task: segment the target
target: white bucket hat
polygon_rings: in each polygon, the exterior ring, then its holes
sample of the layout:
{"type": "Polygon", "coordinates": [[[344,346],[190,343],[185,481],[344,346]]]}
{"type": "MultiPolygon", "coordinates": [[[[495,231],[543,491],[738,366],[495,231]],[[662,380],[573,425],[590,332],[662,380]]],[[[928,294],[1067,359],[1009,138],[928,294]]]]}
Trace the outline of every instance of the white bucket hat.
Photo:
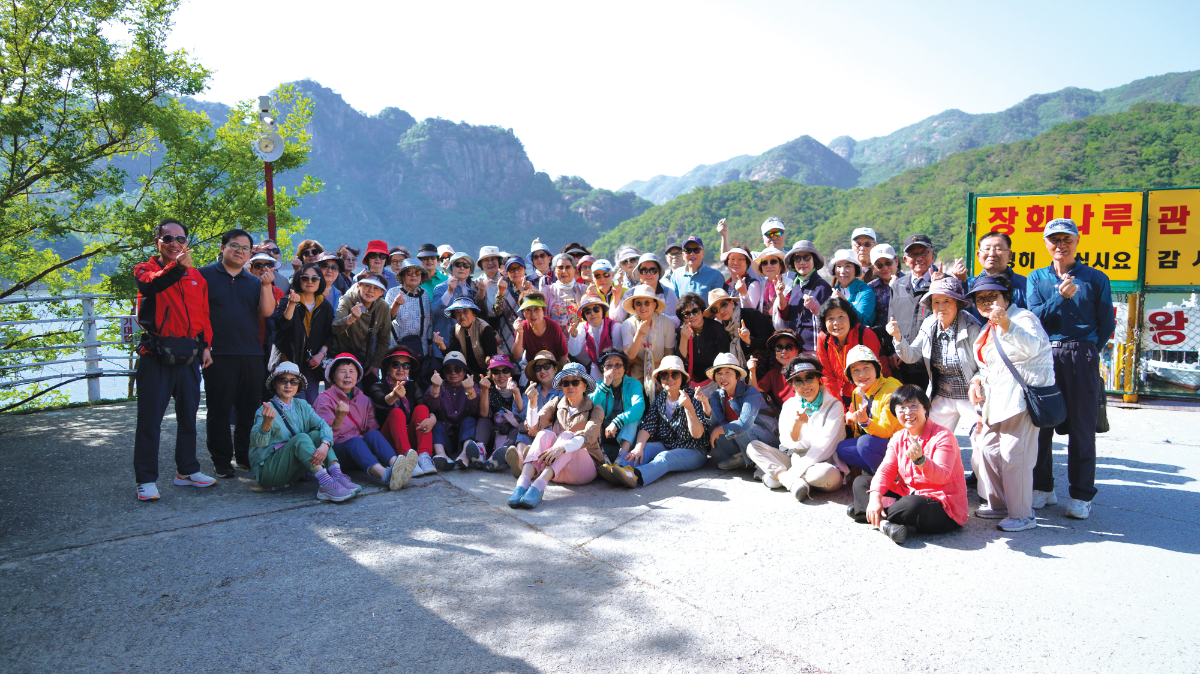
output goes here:
{"type": "Polygon", "coordinates": [[[706,377],[711,380],[717,369],[724,368],[729,368],[736,371],[739,379],[747,378],[748,374],[747,370],[741,366],[736,357],[731,353],[721,353],[716,356],[711,367],[706,370],[706,377]]]}

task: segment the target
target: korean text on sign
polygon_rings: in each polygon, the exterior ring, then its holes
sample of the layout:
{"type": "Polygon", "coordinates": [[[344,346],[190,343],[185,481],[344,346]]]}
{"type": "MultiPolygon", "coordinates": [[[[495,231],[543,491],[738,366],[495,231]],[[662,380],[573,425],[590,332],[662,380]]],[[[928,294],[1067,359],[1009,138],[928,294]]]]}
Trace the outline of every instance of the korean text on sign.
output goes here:
{"type": "Polygon", "coordinates": [[[1142,192],[1113,192],[1108,193],[980,197],[976,203],[976,247],[981,236],[993,231],[1003,232],[1013,239],[1013,268],[1024,275],[1051,263],[1043,241],[1045,225],[1056,218],[1071,218],[1080,229],[1080,241],[1077,251],[1077,260],[1104,272],[1113,281],[1137,281],[1141,254],[1142,192]]]}
{"type": "Polygon", "coordinates": [[[1200,285],[1200,190],[1157,190],[1149,192],[1146,273],[1146,284],[1175,286],[1186,285],[1200,285]]]}

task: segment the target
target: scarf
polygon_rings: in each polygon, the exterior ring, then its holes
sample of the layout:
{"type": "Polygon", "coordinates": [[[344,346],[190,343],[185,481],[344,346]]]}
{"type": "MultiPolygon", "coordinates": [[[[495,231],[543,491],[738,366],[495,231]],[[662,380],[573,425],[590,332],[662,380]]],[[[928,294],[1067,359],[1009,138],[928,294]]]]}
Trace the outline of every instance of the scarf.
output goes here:
{"type": "Polygon", "coordinates": [[[592,362],[599,366],[599,355],[612,346],[612,341],[611,337],[613,322],[610,318],[604,317],[602,321],[600,342],[598,344],[592,335],[590,325],[585,331],[585,348],[592,362]]]}
{"type": "MultiPolygon", "coordinates": [[[[646,391],[654,391],[655,383],[653,373],[657,362],[654,355],[656,349],[662,352],[663,356],[668,355],[665,351],[666,332],[673,329],[672,325],[664,315],[655,312],[650,320],[651,326],[648,336],[643,342],[641,355],[643,363],[643,384],[646,391]]],[[[634,314],[634,332],[635,336],[645,322],[640,320],[634,314]]]]}
{"type": "Polygon", "coordinates": [[[477,315],[470,327],[465,330],[456,322],[454,327],[455,335],[461,351],[466,352],[468,343],[479,368],[487,369],[487,359],[483,354],[481,336],[485,323],[477,315]]]}
{"type": "Polygon", "coordinates": [[[811,419],[814,414],[819,410],[823,402],[824,390],[822,390],[812,402],[807,401],[801,396],[796,396],[799,400],[802,412],[806,414],[811,419]]]}
{"type": "Polygon", "coordinates": [[[317,294],[314,298],[314,304],[311,311],[307,311],[303,319],[303,327],[306,337],[310,336],[311,324],[313,315],[324,299],[321,295],[317,294]]]}
{"type": "Polygon", "coordinates": [[[746,367],[746,360],[743,350],[743,343],[738,333],[741,325],[741,308],[740,304],[735,302],[732,316],[729,321],[724,323],[723,326],[730,337],[730,353],[735,356],[738,362],[742,367],[746,367]]]}

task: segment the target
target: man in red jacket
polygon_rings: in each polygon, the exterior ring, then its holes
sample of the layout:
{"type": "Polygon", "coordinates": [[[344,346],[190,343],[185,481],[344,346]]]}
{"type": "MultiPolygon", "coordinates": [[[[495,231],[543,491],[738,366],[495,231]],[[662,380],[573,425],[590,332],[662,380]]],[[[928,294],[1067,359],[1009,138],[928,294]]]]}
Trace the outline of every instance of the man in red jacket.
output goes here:
{"type": "Polygon", "coordinates": [[[138,500],[157,500],[158,457],[162,419],[170,402],[174,398],[177,423],[175,458],[177,467],[174,484],[180,486],[210,487],[215,483],[214,479],[201,473],[196,453],[196,418],[200,396],[200,368],[210,365],[211,332],[206,282],[194,267],[187,246],[187,229],[182,223],[168,219],[158,225],[155,233],[158,255],[135,267],[134,274],[138,288],[137,318],[144,331],[138,350],[139,358],[135,377],[138,403],[134,456],[138,500]]]}

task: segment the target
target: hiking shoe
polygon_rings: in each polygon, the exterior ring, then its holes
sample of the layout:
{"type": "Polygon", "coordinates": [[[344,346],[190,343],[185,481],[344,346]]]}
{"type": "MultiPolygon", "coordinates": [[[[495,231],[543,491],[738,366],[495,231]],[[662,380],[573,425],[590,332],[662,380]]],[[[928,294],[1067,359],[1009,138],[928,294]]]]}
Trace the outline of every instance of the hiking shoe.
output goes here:
{"type": "Polygon", "coordinates": [[[137,496],[138,500],[145,501],[159,500],[160,496],[156,483],[150,482],[152,483],[141,483],[137,485],[137,496]]]}
{"type": "Polygon", "coordinates": [[[1072,499],[1065,510],[1065,516],[1076,519],[1086,519],[1090,516],[1092,505],[1091,501],[1084,501],[1077,499],[1072,499]]]}
{"type": "Polygon", "coordinates": [[[880,530],[898,545],[902,545],[905,541],[907,536],[907,528],[906,526],[893,523],[887,520],[883,520],[880,524],[880,530]]]}
{"type": "Polygon", "coordinates": [[[522,470],[522,458],[519,451],[515,445],[510,445],[506,450],[504,456],[506,462],[513,475],[514,478],[519,478],[522,470]]]}
{"type": "Polygon", "coordinates": [[[635,488],[639,485],[637,475],[633,467],[617,465],[613,464],[613,473],[616,478],[618,483],[630,488],[635,488]]]}
{"type": "Polygon", "coordinates": [[[464,445],[463,450],[455,461],[459,463],[465,468],[469,468],[473,464],[480,462],[480,450],[476,442],[472,440],[468,440],[464,445]]]}
{"type": "Polygon", "coordinates": [[[520,503],[528,489],[527,487],[523,487],[518,485],[510,496],[507,501],[508,506],[515,509],[520,507],[520,503]]]}
{"type": "Polygon", "coordinates": [[[224,466],[214,466],[214,472],[216,477],[224,479],[233,478],[237,476],[232,465],[226,465],[224,466]]]}
{"type": "Polygon", "coordinates": [[[732,470],[744,467],[745,466],[745,462],[741,453],[739,453],[723,461],[718,463],[718,470],[732,470]]]}
{"type": "Polygon", "coordinates": [[[445,472],[453,470],[453,464],[447,457],[438,455],[432,458],[435,468],[435,472],[445,472]]]}
{"type": "Polygon", "coordinates": [[[348,500],[354,496],[354,492],[343,487],[334,480],[330,480],[325,484],[319,485],[316,497],[320,500],[326,500],[334,502],[340,502],[348,500]]]}
{"type": "Polygon", "coordinates": [[[500,472],[508,467],[505,458],[507,448],[496,448],[482,465],[483,471],[491,473],[496,472],[500,472]]]}
{"type": "Polygon", "coordinates": [[[1057,494],[1053,491],[1045,492],[1043,491],[1033,490],[1032,505],[1033,509],[1041,509],[1049,505],[1054,505],[1058,503],[1057,494]]]}
{"type": "Polygon", "coordinates": [[[542,490],[530,485],[519,502],[519,507],[525,509],[533,509],[541,502],[543,494],[542,490]]]}
{"type": "Polygon", "coordinates": [[[998,510],[987,507],[979,507],[975,512],[975,517],[986,519],[1005,519],[1009,516],[1007,510],[998,510]]]}
{"type": "Polygon", "coordinates": [[[199,472],[186,476],[182,476],[177,473],[174,479],[175,486],[192,486],[200,488],[210,487],[217,483],[215,479],[199,472]]]}
{"type": "Polygon", "coordinates": [[[388,487],[392,491],[397,491],[404,488],[410,481],[415,467],[418,461],[417,453],[410,449],[405,455],[397,458],[393,464],[391,473],[389,477],[388,487]]]}
{"type": "Polygon", "coordinates": [[[1006,518],[997,525],[998,530],[1009,532],[1016,532],[1029,530],[1037,528],[1037,524],[1035,518],[1032,517],[1028,518],[1006,518]]]}
{"type": "MultiPolygon", "coordinates": [[[[437,474],[437,469],[434,464],[433,460],[429,454],[422,453],[418,455],[418,466],[421,470],[420,476],[437,474]]],[[[414,476],[418,476],[418,473],[414,469],[414,476]]]]}

